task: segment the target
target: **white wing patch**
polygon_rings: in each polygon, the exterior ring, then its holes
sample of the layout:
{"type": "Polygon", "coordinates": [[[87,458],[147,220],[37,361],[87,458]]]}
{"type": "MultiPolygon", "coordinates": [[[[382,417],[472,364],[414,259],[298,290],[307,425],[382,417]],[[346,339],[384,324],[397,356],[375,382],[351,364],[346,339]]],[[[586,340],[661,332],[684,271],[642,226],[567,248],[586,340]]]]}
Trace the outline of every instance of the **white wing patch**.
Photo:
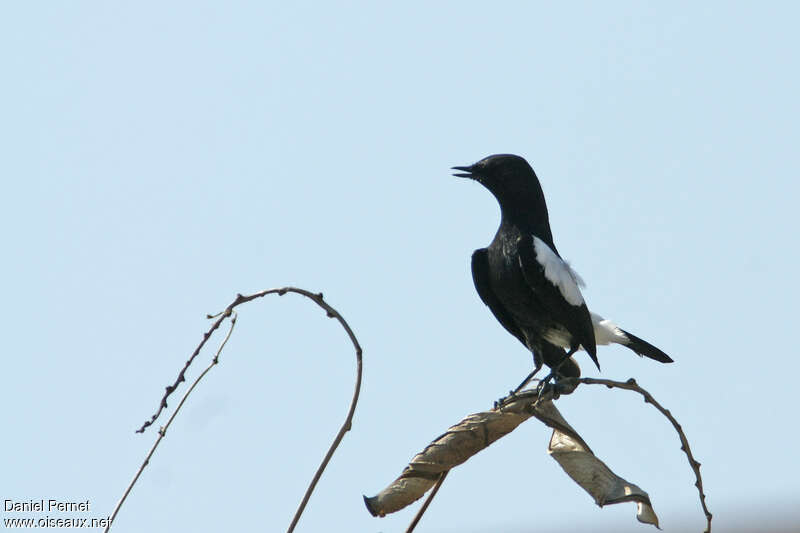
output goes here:
{"type": "Polygon", "coordinates": [[[607,345],[612,343],[626,345],[628,344],[629,339],[616,324],[593,312],[590,313],[597,345],[607,345]]]}
{"type": "Polygon", "coordinates": [[[558,288],[561,294],[570,305],[579,306],[583,304],[584,300],[580,291],[579,286],[585,285],[581,277],[544,242],[536,236],[533,236],[533,242],[536,259],[543,268],[545,277],[558,288]]]}

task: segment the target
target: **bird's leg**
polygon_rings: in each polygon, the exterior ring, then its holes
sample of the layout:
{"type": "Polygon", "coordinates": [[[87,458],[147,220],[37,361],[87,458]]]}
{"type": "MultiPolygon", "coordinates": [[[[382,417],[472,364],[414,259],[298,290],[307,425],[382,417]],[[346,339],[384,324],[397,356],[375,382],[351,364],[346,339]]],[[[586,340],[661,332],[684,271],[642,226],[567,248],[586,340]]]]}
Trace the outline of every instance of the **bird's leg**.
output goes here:
{"type": "Polygon", "coordinates": [[[495,408],[502,404],[511,397],[515,396],[518,392],[526,386],[542,368],[542,362],[535,357],[534,358],[534,370],[530,373],[527,376],[513,391],[509,391],[509,395],[501,398],[495,402],[495,408]]]}
{"type": "Polygon", "coordinates": [[[542,365],[540,364],[536,366],[532,372],[528,374],[526,378],[512,391],[511,390],[511,395],[515,395],[529,383],[541,369],[542,365]]]}
{"type": "Polygon", "coordinates": [[[541,369],[543,365],[543,359],[539,353],[535,349],[531,349],[532,357],[533,357],[534,369],[513,391],[510,391],[510,395],[514,395],[517,393],[527,385],[541,369]]]}
{"type": "Polygon", "coordinates": [[[538,398],[540,399],[544,391],[546,385],[550,383],[552,380],[558,376],[558,371],[563,364],[577,351],[578,347],[572,347],[565,355],[555,366],[551,367],[550,373],[541,380],[539,386],[539,393],[538,398]]]}

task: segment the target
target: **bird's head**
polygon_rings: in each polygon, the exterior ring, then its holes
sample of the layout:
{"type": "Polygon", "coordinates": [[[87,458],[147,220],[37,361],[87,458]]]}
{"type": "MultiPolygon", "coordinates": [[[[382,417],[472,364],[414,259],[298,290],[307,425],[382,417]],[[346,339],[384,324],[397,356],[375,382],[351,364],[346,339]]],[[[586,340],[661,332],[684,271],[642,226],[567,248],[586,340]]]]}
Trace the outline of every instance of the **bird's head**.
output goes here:
{"type": "Polygon", "coordinates": [[[540,185],[535,173],[526,160],[519,156],[510,154],[499,154],[489,156],[469,166],[458,166],[451,168],[462,172],[452,174],[455,176],[473,179],[488,188],[500,202],[501,206],[523,202],[529,204],[539,198],[543,198],[540,185]]]}

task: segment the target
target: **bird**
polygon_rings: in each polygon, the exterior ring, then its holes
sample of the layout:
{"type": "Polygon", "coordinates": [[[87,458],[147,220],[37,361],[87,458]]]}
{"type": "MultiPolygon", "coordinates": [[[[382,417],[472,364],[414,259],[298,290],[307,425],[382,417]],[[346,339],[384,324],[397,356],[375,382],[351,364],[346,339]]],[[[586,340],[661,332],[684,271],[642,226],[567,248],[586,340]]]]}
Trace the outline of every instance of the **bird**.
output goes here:
{"type": "Polygon", "coordinates": [[[501,223],[489,247],[474,250],[471,261],[473,281],[480,298],[502,326],[533,353],[534,369],[512,393],[519,392],[546,365],[552,370],[543,383],[566,377],[580,377],[580,367],[573,356],[579,349],[585,350],[598,369],[597,345],[620,344],[643,356],[664,363],[672,363],[672,359],[658,348],[625,330],[598,314],[590,311],[580,289],[585,286],[581,277],[559,254],[553,239],[545,197],[539,180],[530,164],[521,156],[510,154],[494,154],[468,166],[454,166],[454,176],[477,181],[492,193],[500,205],[501,223]]]}

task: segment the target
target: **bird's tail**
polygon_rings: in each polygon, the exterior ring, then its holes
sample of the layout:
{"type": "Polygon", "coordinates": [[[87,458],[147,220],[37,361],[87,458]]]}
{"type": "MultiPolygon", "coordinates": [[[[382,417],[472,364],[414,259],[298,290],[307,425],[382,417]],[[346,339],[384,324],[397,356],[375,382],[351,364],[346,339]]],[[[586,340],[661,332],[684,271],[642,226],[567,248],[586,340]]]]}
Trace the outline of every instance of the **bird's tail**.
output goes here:
{"type": "Polygon", "coordinates": [[[628,343],[621,343],[629,348],[641,356],[645,356],[651,359],[664,363],[670,363],[674,360],[658,348],[624,330],[621,330],[628,339],[628,343]]]}

